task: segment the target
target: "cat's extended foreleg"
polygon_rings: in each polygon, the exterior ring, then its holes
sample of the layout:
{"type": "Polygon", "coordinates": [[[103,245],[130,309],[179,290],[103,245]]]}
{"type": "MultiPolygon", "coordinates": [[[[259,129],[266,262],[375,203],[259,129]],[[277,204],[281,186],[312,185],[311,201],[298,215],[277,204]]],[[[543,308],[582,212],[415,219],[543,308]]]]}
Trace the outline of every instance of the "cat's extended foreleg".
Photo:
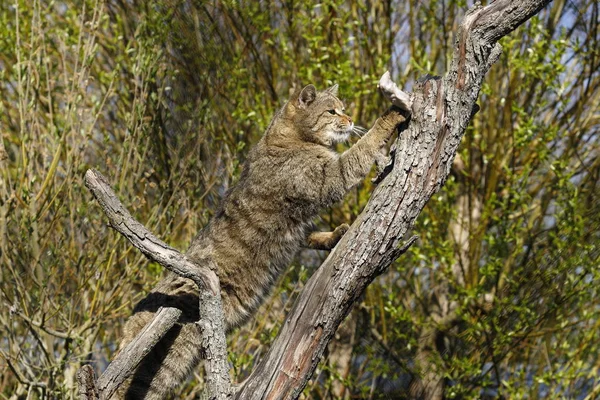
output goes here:
{"type": "Polygon", "coordinates": [[[337,157],[330,159],[324,169],[325,178],[323,181],[323,187],[320,193],[327,193],[329,199],[333,203],[342,199],[350,189],[358,184],[365,178],[386,143],[396,130],[396,127],[407,119],[408,112],[393,106],[378,119],[368,133],[361,138],[357,143],[348,150],[337,157]]]}
{"type": "Polygon", "coordinates": [[[308,236],[306,242],[306,247],[313,249],[322,250],[332,250],[342,237],[349,229],[349,224],[342,224],[333,230],[335,231],[329,232],[311,232],[308,236]]]}

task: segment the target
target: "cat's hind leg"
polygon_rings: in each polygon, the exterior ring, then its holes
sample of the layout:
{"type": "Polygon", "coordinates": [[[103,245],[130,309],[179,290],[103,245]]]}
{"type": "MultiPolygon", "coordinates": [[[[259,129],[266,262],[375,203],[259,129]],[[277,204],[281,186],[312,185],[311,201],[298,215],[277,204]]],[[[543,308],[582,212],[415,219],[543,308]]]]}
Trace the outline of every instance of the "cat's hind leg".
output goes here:
{"type": "Polygon", "coordinates": [[[312,249],[323,250],[332,250],[342,237],[349,229],[349,224],[342,224],[333,231],[331,232],[312,232],[308,235],[305,246],[312,249]]]}

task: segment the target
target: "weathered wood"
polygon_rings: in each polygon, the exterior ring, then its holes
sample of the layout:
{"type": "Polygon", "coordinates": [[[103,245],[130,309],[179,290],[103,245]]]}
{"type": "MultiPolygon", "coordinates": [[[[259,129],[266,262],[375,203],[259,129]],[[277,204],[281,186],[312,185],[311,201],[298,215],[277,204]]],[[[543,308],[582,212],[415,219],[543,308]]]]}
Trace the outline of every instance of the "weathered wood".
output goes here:
{"type": "Polygon", "coordinates": [[[138,249],[150,259],[158,263],[173,272],[183,277],[191,279],[202,289],[209,289],[214,294],[220,293],[217,276],[207,266],[197,265],[177,250],[169,246],[155,236],[139,222],[133,218],[112,190],[105,177],[96,170],[90,169],[85,173],[85,184],[100,204],[112,227],[128,239],[134,247],[138,249]]]}
{"type": "Polygon", "coordinates": [[[397,248],[401,239],[412,227],[417,217],[431,196],[441,188],[447,178],[460,141],[475,108],[475,103],[485,75],[491,66],[499,57],[501,49],[496,41],[541,10],[551,0],[497,0],[487,7],[475,6],[467,13],[458,32],[451,68],[445,78],[428,77],[416,85],[412,98],[412,116],[407,130],[401,134],[396,143],[396,149],[393,169],[377,188],[363,212],[323,264],[310,279],[286,319],[277,338],[266,355],[237,394],[237,399],[296,399],[312,375],[326,347],[341,322],[372,280],[385,269],[402,251],[397,248]]]}
{"type": "Polygon", "coordinates": [[[212,400],[216,400],[229,399],[233,397],[233,392],[230,381],[229,370],[229,366],[227,356],[227,344],[225,334],[220,334],[225,324],[225,319],[222,310],[221,296],[213,296],[207,292],[200,293],[200,314],[202,317],[198,323],[203,333],[203,341],[202,346],[205,350],[205,356],[206,360],[205,365],[206,377],[205,375],[206,389],[205,398],[212,400]]]}
{"type": "MultiPolygon", "coordinates": [[[[206,390],[210,399],[225,399],[231,396],[231,388],[226,347],[225,324],[221,298],[219,280],[214,271],[214,265],[210,259],[202,265],[195,264],[183,254],[160,240],[131,216],[111,189],[106,178],[97,171],[87,170],[85,177],[85,184],[95,196],[109,220],[112,227],[124,236],[145,255],[176,274],[192,280],[199,286],[200,321],[198,323],[202,330],[202,341],[201,345],[208,356],[205,365],[207,375],[206,390]]],[[[178,319],[181,311],[176,309],[164,308],[157,315],[144,329],[119,355],[99,380],[99,394],[102,399],[108,398],[128,376],[143,357],[178,319]]],[[[83,370],[80,384],[86,384],[87,374],[83,370]]],[[[88,388],[80,386],[80,393],[88,388]]]]}
{"type": "Polygon", "coordinates": [[[380,79],[378,84],[378,88],[383,95],[385,97],[394,105],[406,111],[410,111],[412,107],[412,101],[409,94],[399,89],[399,87],[392,80],[389,71],[386,71],[380,79]]]}
{"type": "Polygon", "coordinates": [[[161,307],[158,311],[155,316],[142,330],[115,358],[110,364],[99,379],[97,384],[100,394],[100,400],[110,399],[110,398],[124,381],[133,374],[136,368],[143,359],[174,325],[183,312],[177,308],[161,307]]]}

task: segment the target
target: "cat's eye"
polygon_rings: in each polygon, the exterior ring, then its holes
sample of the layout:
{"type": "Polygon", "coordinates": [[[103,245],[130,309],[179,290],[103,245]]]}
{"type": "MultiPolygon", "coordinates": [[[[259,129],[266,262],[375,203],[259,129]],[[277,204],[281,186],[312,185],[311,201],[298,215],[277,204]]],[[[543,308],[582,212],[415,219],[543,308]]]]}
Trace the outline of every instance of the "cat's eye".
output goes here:
{"type": "Polygon", "coordinates": [[[329,112],[329,113],[333,115],[336,115],[336,111],[333,109],[327,111],[329,112]]]}

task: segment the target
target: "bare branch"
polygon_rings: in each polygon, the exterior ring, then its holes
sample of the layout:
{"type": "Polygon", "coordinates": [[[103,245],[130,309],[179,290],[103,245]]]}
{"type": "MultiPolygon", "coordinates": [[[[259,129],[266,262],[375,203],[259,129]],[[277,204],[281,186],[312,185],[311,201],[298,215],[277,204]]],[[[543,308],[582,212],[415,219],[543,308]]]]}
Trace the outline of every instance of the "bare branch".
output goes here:
{"type": "MultiPolygon", "coordinates": [[[[144,254],[176,274],[192,280],[199,286],[199,302],[200,320],[198,323],[202,333],[202,344],[206,354],[207,390],[210,399],[223,399],[231,396],[231,388],[227,358],[224,315],[222,309],[219,280],[214,271],[214,262],[208,258],[200,265],[191,261],[183,254],[158,239],[130,215],[110,187],[106,179],[98,171],[88,170],[85,177],[85,183],[97,199],[108,218],[112,227],[122,234],[137,248],[144,254]]],[[[98,382],[101,398],[109,398],[131,373],[143,358],[175,323],[181,313],[179,309],[163,308],[133,341],[119,355],[107,369],[98,382]]],[[[85,372],[81,372],[83,378],[85,378],[85,372]]],[[[80,387],[80,391],[86,391],[80,387]]],[[[86,383],[83,379],[81,384],[86,383]]]]}
{"type": "Polygon", "coordinates": [[[147,324],[133,341],[128,344],[109,365],[98,381],[97,386],[100,392],[100,400],[109,399],[122,383],[134,372],[136,368],[143,359],[174,325],[177,321],[182,313],[182,311],[176,308],[166,307],[161,307],[155,315],[154,319],[147,324]]]}
{"type": "Polygon", "coordinates": [[[541,11],[541,9],[551,2],[551,0],[542,0],[540,1],[495,1],[481,9],[481,13],[476,11],[472,14],[474,18],[468,20],[466,17],[463,25],[469,24],[473,24],[472,30],[481,30],[482,38],[488,43],[494,43],[514,30],[523,23],[541,11]]]}
{"type": "MultiPolygon", "coordinates": [[[[32,327],[35,327],[50,335],[63,339],[79,339],[82,337],[78,334],[74,333],[69,333],[61,332],[45,326],[42,322],[38,322],[33,320],[28,317],[20,310],[15,306],[10,306],[12,312],[24,320],[28,324],[32,327]]],[[[88,326],[84,326],[81,330],[82,332],[88,326]]]]}
{"type": "Polygon", "coordinates": [[[86,172],[85,179],[85,184],[99,202],[112,227],[124,236],[137,248],[150,259],[160,264],[171,271],[181,276],[192,280],[202,289],[209,289],[214,295],[220,292],[217,276],[210,269],[203,265],[197,265],[181,253],[156,237],[141,224],[132,217],[115,195],[105,177],[97,171],[91,169],[86,172]]]}

